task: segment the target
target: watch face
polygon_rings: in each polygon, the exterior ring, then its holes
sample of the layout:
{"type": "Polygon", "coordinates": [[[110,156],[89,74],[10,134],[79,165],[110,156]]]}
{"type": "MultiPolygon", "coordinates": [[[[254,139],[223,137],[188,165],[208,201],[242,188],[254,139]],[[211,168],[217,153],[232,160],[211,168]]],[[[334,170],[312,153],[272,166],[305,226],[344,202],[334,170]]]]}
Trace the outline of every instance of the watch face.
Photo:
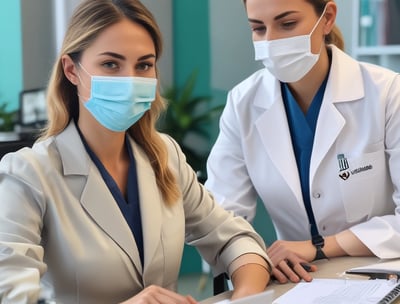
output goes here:
{"type": "Polygon", "coordinates": [[[324,245],[324,238],[320,235],[319,234],[317,235],[312,236],[312,243],[314,246],[318,246],[322,248],[324,245]]]}

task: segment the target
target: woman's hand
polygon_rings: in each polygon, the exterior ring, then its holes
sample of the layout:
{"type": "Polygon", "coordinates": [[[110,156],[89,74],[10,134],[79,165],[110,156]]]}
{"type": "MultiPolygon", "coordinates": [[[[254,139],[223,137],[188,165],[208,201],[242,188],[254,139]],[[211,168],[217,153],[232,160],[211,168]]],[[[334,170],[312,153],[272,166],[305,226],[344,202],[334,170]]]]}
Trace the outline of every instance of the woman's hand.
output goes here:
{"type": "Polygon", "coordinates": [[[267,250],[268,255],[272,261],[275,267],[272,272],[272,274],[279,283],[286,283],[290,281],[296,283],[303,279],[308,282],[312,280],[312,277],[309,273],[317,270],[317,266],[309,263],[315,258],[316,250],[310,241],[287,241],[277,240],[267,250]]]}
{"type": "Polygon", "coordinates": [[[120,304],[181,304],[195,304],[198,302],[189,295],[185,296],[180,295],[174,292],[158,286],[151,285],[133,297],[120,304]]]}

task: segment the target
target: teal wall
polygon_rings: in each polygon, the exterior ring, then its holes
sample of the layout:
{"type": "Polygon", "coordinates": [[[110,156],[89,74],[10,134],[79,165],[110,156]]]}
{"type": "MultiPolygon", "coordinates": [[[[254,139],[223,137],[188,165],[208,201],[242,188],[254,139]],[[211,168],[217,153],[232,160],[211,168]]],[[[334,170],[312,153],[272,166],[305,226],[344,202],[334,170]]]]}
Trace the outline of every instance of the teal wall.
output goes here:
{"type": "MultiPolygon", "coordinates": [[[[179,86],[183,85],[186,79],[194,70],[198,70],[198,81],[194,93],[195,95],[208,96],[212,96],[214,104],[221,104],[225,103],[227,91],[211,89],[210,27],[209,8],[209,1],[199,1],[173,0],[173,47],[174,53],[173,57],[174,61],[174,83],[179,86]]],[[[267,243],[269,243],[276,239],[274,229],[267,213],[263,205],[260,202],[257,207],[257,215],[254,222],[254,227],[264,238],[267,243]]],[[[190,246],[185,246],[181,270],[181,274],[199,272],[201,272],[201,259],[196,250],[190,246]]],[[[210,143],[214,142],[218,132],[218,121],[214,126],[210,126],[210,143]]]]}
{"type": "MultiPolygon", "coordinates": [[[[173,0],[173,37],[174,63],[173,67],[174,71],[174,84],[181,87],[185,82],[188,76],[195,70],[198,72],[197,84],[194,90],[194,95],[206,96],[210,96],[210,76],[209,33],[208,10],[208,1],[199,1],[173,0]]],[[[182,274],[188,273],[201,272],[201,259],[195,248],[186,245],[185,247],[181,271],[182,274]]]]}
{"type": "Polygon", "coordinates": [[[174,39],[173,43],[174,55],[174,83],[179,86],[183,85],[188,76],[196,69],[198,72],[198,83],[195,89],[194,94],[203,96],[210,95],[210,49],[208,7],[208,1],[199,1],[173,0],[173,33],[174,39]]]}
{"type": "Polygon", "coordinates": [[[7,109],[11,111],[18,109],[18,97],[22,87],[22,48],[21,29],[20,6],[20,0],[13,0],[11,1],[2,1],[0,13],[0,35],[1,39],[0,54],[0,105],[6,102],[9,104],[7,109]]]}

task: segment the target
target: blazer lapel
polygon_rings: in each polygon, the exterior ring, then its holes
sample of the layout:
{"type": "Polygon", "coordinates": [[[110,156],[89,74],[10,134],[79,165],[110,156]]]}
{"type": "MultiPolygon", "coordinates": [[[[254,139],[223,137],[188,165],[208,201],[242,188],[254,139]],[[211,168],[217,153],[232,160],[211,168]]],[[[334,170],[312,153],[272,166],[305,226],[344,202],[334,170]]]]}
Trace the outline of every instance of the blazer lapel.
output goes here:
{"type": "MultiPolygon", "coordinates": [[[[107,187],[99,172],[87,154],[74,123],[72,121],[63,132],[56,136],[56,141],[62,162],[65,175],[82,175],[82,191],[80,199],[83,207],[88,213],[94,222],[96,222],[101,229],[128,255],[139,273],[143,273],[139,255],[135,241],[132,233],[111,193],[107,187]]],[[[133,269],[129,266],[128,269],[133,269]]]]}
{"type": "Polygon", "coordinates": [[[107,233],[130,258],[139,273],[142,273],[142,266],[134,237],[119,208],[112,195],[106,186],[100,174],[93,164],[88,175],[86,184],[81,197],[81,204],[89,214],[94,221],[107,233]]]}
{"type": "Polygon", "coordinates": [[[147,156],[141,148],[131,139],[130,140],[135,158],[138,177],[138,185],[143,231],[144,259],[143,282],[146,286],[146,280],[153,280],[158,277],[162,276],[160,269],[163,269],[164,260],[160,254],[156,254],[161,244],[162,211],[163,206],[159,205],[164,203],[156,183],[156,177],[147,156]]]}

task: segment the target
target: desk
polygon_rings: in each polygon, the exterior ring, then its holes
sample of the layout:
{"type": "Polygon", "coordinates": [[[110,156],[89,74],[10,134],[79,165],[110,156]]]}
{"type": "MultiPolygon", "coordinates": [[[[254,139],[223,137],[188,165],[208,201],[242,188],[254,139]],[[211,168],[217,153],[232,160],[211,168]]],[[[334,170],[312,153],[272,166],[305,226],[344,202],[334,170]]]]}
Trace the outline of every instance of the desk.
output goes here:
{"type": "MultiPolygon", "coordinates": [[[[375,257],[364,257],[360,258],[356,257],[340,257],[338,258],[333,258],[329,260],[323,260],[315,261],[314,264],[318,266],[318,271],[311,274],[315,278],[339,278],[344,277],[344,272],[348,269],[353,267],[357,267],[370,264],[376,263],[380,260],[375,257]]],[[[267,286],[267,290],[274,290],[274,300],[280,296],[296,285],[295,283],[279,284],[273,282],[267,286]]],[[[200,302],[202,304],[211,304],[220,301],[229,297],[232,291],[228,291],[223,293],[207,299],[200,302]]],[[[346,278],[365,279],[369,278],[365,276],[353,275],[345,275],[346,278]]],[[[400,299],[398,299],[392,303],[400,304],[400,299]]]]}

